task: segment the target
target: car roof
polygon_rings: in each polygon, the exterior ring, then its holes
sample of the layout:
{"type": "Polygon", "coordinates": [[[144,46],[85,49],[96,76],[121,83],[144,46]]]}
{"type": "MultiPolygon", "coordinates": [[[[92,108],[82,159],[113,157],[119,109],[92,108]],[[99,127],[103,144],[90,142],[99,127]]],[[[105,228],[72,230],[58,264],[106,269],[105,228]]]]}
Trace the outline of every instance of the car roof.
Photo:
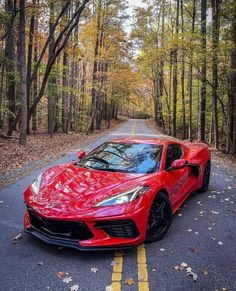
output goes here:
{"type": "Polygon", "coordinates": [[[126,138],[112,139],[111,142],[120,143],[145,143],[156,144],[160,144],[162,145],[171,143],[176,142],[174,143],[178,143],[180,142],[176,139],[169,137],[163,136],[159,136],[161,137],[153,138],[144,137],[146,138],[138,138],[134,137],[126,138]]]}

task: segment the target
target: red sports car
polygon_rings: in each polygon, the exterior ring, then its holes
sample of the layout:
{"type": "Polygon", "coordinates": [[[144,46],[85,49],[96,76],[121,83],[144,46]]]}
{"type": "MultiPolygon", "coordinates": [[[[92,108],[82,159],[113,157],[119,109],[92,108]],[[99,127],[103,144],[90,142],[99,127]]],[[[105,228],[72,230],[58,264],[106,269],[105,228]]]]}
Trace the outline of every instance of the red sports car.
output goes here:
{"type": "Polygon", "coordinates": [[[144,139],[128,138],[130,139],[117,139],[103,144],[87,154],[83,151],[78,152],[79,161],[70,163],[54,166],[38,176],[23,194],[27,208],[24,217],[24,227],[27,232],[50,244],[72,247],[81,250],[123,248],[137,245],[145,241],[151,242],[161,239],[170,227],[173,214],[193,191],[207,192],[210,178],[210,155],[207,145],[200,143],[179,142],[170,138],[144,139]]]}

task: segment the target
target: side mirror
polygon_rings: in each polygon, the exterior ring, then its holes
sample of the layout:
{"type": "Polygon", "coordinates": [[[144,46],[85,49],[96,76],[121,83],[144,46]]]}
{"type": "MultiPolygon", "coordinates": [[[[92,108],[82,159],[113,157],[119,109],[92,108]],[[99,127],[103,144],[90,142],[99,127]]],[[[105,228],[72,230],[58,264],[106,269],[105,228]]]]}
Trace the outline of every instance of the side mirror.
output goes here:
{"type": "Polygon", "coordinates": [[[87,153],[83,150],[79,150],[77,154],[78,159],[82,159],[86,154],[87,153]]]}
{"type": "Polygon", "coordinates": [[[167,169],[167,171],[170,171],[184,168],[187,164],[189,162],[185,159],[178,159],[174,161],[173,161],[170,168],[167,169]]]}

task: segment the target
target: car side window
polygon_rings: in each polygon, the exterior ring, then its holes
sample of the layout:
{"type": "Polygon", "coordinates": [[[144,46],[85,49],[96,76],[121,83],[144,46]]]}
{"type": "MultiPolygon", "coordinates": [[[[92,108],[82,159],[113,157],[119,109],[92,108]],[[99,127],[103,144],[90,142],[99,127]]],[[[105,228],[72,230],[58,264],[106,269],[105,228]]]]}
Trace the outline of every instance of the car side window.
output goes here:
{"type": "Polygon", "coordinates": [[[165,169],[169,168],[170,167],[171,167],[172,162],[176,160],[181,158],[182,154],[182,150],[180,145],[178,144],[170,144],[169,146],[168,144],[166,158],[165,169]]]}

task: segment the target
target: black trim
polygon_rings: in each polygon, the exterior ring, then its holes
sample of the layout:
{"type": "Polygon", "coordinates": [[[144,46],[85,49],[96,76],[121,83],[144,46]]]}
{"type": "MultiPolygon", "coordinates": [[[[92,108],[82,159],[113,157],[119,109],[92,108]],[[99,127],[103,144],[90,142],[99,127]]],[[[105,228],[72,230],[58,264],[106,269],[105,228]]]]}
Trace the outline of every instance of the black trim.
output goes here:
{"type": "Polygon", "coordinates": [[[84,222],[80,221],[75,221],[61,220],[51,219],[45,218],[39,215],[32,209],[28,207],[28,210],[30,221],[33,227],[46,235],[51,235],[49,236],[59,238],[73,240],[75,241],[91,239],[94,235],[89,228],[84,222]]]}
{"type": "Polygon", "coordinates": [[[185,165],[191,167],[192,171],[194,175],[194,176],[198,177],[200,174],[200,170],[198,165],[196,164],[188,163],[185,165]]]}
{"type": "Polygon", "coordinates": [[[94,246],[89,247],[85,247],[81,246],[79,242],[76,242],[72,240],[67,239],[69,240],[59,238],[54,236],[52,237],[44,233],[33,227],[25,229],[25,232],[30,234],[36,237],[46,243],[53,245],[67,247],[82,251],[91,251],[110,250],[119,250],[133,248],[133,246],[122,246],[104,247],[92,247],[94,246]]]}
{"type": "Polygon", "coordinates": [[[96,228],[100,228],[111,237],[130,238],[135,238],[139,236],[139,232],[137,227],[133,220],[129,219],[123,219],[121,220],[115,220],[103,221],[99,221],[93,226],[96,228]]]}

